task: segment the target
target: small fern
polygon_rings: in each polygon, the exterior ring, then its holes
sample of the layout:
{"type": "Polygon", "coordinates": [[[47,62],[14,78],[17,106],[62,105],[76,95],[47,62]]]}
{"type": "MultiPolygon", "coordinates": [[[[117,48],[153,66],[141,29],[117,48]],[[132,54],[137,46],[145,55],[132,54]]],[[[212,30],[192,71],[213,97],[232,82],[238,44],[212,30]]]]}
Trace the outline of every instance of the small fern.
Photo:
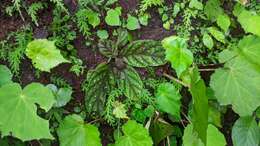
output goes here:
{"type": "Polygon", "coordinates": [[[164,0],[142,0],[141,3],[140,8],[140,12],[143,13],[149,8],[155,6],[162,6],[164,2],[164,0]]]}
{"type": "Polygon", "coordinates": [[[90,34],[90,29],[89,25],[87,21],[87,14],[88,10],[86,9],[80,9],[76,14],[77,21],[77,25],[81,33],[82,32],[85,36],[89,36],[91,33],[90,34]]]}
{"type": "Polygon", "coordinates": [[[57,7],[67,13],[68,13],[68,10],[65,8],[63,0],[49,0],[57,5],[55,6],[57,7]]]}
{"type": "Polygon", "coordinates": [[[37,16],[37,12],[42,9],[46,6],[46,4],[41,2],[38,2],[31,4],[30,7],[29,7],[27,12],[30,16],[32,20],[36,25],[37,27],[38,25],[37,16]]]}
{"type": "Polygon", "coordinates": [[[56,86],[61,87],[72,88],[70,84],[63,78],[56,75],[52,75],[50,78],[51,83],[55,84],[56,86]]]}

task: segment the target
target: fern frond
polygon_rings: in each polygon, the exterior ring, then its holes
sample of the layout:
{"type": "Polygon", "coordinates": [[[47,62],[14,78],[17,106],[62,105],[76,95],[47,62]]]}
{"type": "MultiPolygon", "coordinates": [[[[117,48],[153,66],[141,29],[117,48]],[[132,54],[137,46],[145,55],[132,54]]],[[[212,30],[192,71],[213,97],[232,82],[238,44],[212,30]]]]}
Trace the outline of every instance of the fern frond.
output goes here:
{"type": "Polygon", "coordinates": [[[57,7],[67,13],[68,13],[68,10],[65,8],[63,0],[49,0],[54,3],[55,3],[57,7]]]}
{"type": "Polygon", "coordinates": [[[44,3],[41,2],[38,2],[31,4],[30,7],[29,7],[27,12],[30,16],[32,20],[36,25],[37,27],[38,25],[37,16],[36,16],[38,11],[44,8],[45,4],[44,6],[44,3]]]}
{"type": "Polygon", "coordinates": [[[140,12],[143,13],[149,8],[155,6],[162,6],[164,2],[164,0],[142,0],[141,3],[140,8],[140,12]]]}
{"type": "Polygon", "coordinates": [[[77,25],[80,30],[80,32],[81,32],[86,36],[90,35],[90,29],[89,25],[87,21],[87,17],[88,11],[87,9],[80,9],[76,14],[77,21],[77,25]]]}

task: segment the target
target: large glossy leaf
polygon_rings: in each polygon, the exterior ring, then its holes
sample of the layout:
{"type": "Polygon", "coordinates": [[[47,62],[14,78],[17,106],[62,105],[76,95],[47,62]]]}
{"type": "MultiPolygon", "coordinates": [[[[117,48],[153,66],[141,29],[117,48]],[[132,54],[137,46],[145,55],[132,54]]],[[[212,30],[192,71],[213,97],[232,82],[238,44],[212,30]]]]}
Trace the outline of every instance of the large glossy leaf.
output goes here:
{"type": "Polygon", "coordinates": [[[173,69],[175,69],[177,73],[178,77],[180,77],[181,73],[182,73],[192,64],[193,60],[193,55],[191,51],[187,49],[187,44],[185,39],[177,37],[178,36],[170,36],[172,37],[165,38],[162,42],[162,44],[166,51],[166,60],[170,62],[173,69]]]}
{"type": "Polygon", "coordinates": [[[122,126],[122,130],[124,134],[124,135],[119,137],[116,141],[115,146],[152,146],[153,143],[151,137],[149,135],[148,130],[144,128],[141,124],[136,123],[135,121],[129,120],[127,123],[122,126]]]}
{"type": "Polygon", "coordinates": [[[201,78],[199,81],[197,81],[193,79],[191,83],[191,87],[190,90],[192,97],[193,105],[192,114],[193,130],[197,133],[199,138],[201,139],[204,144],[206,144],[207,122],[208,124],[208,99],[206,95],[206,87],[204,82],[201,78]]]}
{"type": "Polygon", "coordinates": [[[254,34],[258,36],[260,36],[260,26],[259,28],[260,20],[260,15],[258,15],[252,12],[246,10],[242,10],[238,16],[237,17],[238,20],[241,25],[246,32],[249,32],[254,34]]]}
{"type": "Polygon", "coordinates": [[[95,70],[93,70],[89,71],[87,76],[86,83],[84,89],[86,93],[85,96],[85,103],[87,112],[92,113],[97,113],[99,114],[104,111],[103,110],[105,103],[107,94],[110,92],[111,89],[112,79],[113,81],[112,77],[113,77],[108,64],[102,63],[96,67],[95,70]]]}
{"type": "Polygon", "coordinates": [[[226,146],[226,141],[224,135],[214,126],[210,124],[208,125],[207,134],[207,146],[226,146]]]}
{"type": "Polygon", "coordinates": [[[38,39],[29,43],[27,47],[26,52],[27,57],[31,59],[33,63],[34,67],[42,71],[50,72],[50,68],[51,69],[62,63],[70,62],[68,60],[64,59],[59,50],[56,48],[55,43],[54,41],[49,41],[46,39],[38,39]]]}
{"type": "Polygon", "coordinates": [[[0,65],[0,87],[5,84],[13,82],[12,81],[12,76],[13,76],[10,70],[4,65],[0,65]]]}
{"type": "Polygon", "coordinates": [[[135,69],[130,66],[127,66],[124,70],[120,71],[119,75],[118,86],[121,90],[122,88],[125,95],[125,96],[133,100],[137,100],[140,99],[141,94],[143,90],[143,83],[139,75],[135,70],[135,69]]]}
{"type": "Polygon", "coordinates": [[[136,67],[140,67],[157,66],[161,65],[165,63],[164,58],[165,58],[164,51],[164,50],[160,42],[151,40],[138,40],[140,41],[135,41],[131,43],[125,48],[120,52],[120,55],[124,56],[124,61],[130,65],[136,67]]]}
{"type": "Polygon", "coordinates": [[[221,6],[220,0],[208,0],[206,3],[204,10],[204,12],[208,18],[209,20],[214,21],[218,18],[218,16],[224,13],[224,12],[223,8],[221,8],[220,4],[221,6]]]}
{"type": "MultiPolygon", "coordinates": [[[[220,104],[225,105],[231,104],[234,111],[240,115],[240,116],[244,116],[251,115],[254,110],[260,105],[260,90],[259,86],[260,80],[259,72],[242,56],[238,54],[234,55],[235,53],[231,51],[225,51],[226,55],[222,55],[222,60],[229,60],[223,57],[229,58],[232,56],[237,56],[231,59],[225,64],[224,68],[218,69],[215,72],[211,77],[210,85],[214,91],[216,97],[220,104]]],[[[254,49],[259,49],[258,47],[254,49]]]]}
{"type": "Polygon", "coordinates": [[[232,138],[234,146],[259,146],[260,142],[260,127],[258,127],[256,122],[254,119],[254,118],[247,116],[249,117],[242,117],[237,120],[234,125],[232,129],[232,138]]]}
{"type": "Polygon", "coordinates": [[[16,137],[24,141],[36,139],[53,139],[52,135],[50,134],[48,121],[42,118],[37,115],[37,108],[36,103],[43,109],[47,111],[51,108],[55,101],[51,90],[38,83],[33,83],[27,86],[22,90],[21,86],[16,83],[10,83],[12,84],[7,84],[1,87],[0,90],[0,129],[2,136],[6,136],[12,134],[12,136],[16,137]]]}
{"type": "Polygon", "coordinates": [[[158,108],[164,112],[166,112],[170,114],[176,118],[178,119],[180,118],[181,96],[179,92],[175,87],[175,86],[169,83],[163,83],[159,85],[157,89],[156,98],[157,99],[156,102],[158,106],[158,108]]]}
{"type": "Polygon", "coordinates": [[[100,134],[97,127],[94,126],[90,124],[85,124],[83,119],[80,116],[76,115],[70,115],[66,117],[65,118],[60,125],[58,129],[58,133],[60,144],[62,146],[102,146],[100,138],[100,134]]]}

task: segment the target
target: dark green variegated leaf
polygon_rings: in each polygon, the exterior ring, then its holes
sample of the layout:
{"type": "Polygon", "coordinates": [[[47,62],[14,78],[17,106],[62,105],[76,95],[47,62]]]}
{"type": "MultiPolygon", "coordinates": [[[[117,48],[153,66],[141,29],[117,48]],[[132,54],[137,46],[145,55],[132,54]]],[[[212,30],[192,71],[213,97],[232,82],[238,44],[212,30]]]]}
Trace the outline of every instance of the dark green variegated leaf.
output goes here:
{"type": "Polygon", "coordinates": [[[74,114],[75,115],[70,115],[66,117],[65,118],[61,123],[57,131],[59,137],[60,145],[63,146],[101,146],[100,134],[97,127],[94,126],[90,124],[85,124],[83,119],[79,116],[74,114]]]}
{"type": "Polygon", "coordinates": [[[126,68],[119,73],[119,76],[118,85],[120,89],[123,89],[123,91],[126,97],[130,98],[134,100],[138,100],[141,95],[141,94],[143,90],[143,84],[141,79],[139,75],[135,70],[135,69],[130,66],[126,66],[128,67],[126,68]]]}
{"type": "Polygon", "coordinates": [[[115,54],[115,46],[113,44],[114,42],[110,40],[100,40],[98,44],[99,52],[103,55],[107,57],[113,57],[115,54]]]}
{"type": "Polygon", "coordinates": [[[164,51],[164,50],[160,42],[155,41],[151,40],[138,40],[140,41],[135,41],[131,43],[125,48],[122,51],[121,49],[120,55],[124,56],[124,61],[128,63],[130,65],[136,67],[140,67],[157,66],[161,65],[165,63],[164,58],[165,58],[164,51]]]}
{"type": "Polygon", "coordinates": [[[129,41],[128,37],[129,35],[127,30],[125,29],[118,29],[117,32],[118,33],[117,40],[116,44],[117,48],[122,48],[126,46],[129,41]]]}
{"type": "Polygon", "coordinates": [[[111,89],[111,87],[113,80],[113,76],[110,70],[109,65],[105,64],[106,63],[102,63],[96,67],[95,70],[93,70],[88,73],[86,82],[87,82],[84,88],[85,92],[86,92],[85,97],[85,103],[87,112],[92,113],[92,112],[100,114],[103,110],[105,103],[107,94],[108,94],[111,89]]]}
{"type": "Polygon", "coordinates": [[[260,142],[260,127],[258,127],[256,122],[253,117],[247,116],[249,117],[242,117],[237,120],[234,125],[232,129],[232,138],[234,146],[259,146],[260,142]]]}
{"type": "Polygon", "coordinates": [[[201,78],[199,81],[192,81],[190,91],[192,95],[193,106],[192,113],[192,118],[194,129],[198,134],[198,136],[202,141],[205,145],[206,143],[207,128],[208,118],[208,99],[206,95],[206,87],[204,82],[201,78]]]}

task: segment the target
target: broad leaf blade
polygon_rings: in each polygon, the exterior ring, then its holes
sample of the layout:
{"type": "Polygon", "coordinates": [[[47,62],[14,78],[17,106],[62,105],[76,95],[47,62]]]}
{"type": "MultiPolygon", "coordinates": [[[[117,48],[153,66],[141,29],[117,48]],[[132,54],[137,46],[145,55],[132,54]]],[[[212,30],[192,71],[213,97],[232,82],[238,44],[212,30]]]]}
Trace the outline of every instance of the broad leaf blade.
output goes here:
{"type": "Polygon", "coordinates": [[[5,84],[11,83],[12,81],[12,76],[13,76],[10,70],[4,65],[0,65],[0,87],[5,84]]]}
{"type": "Polygon", "coordinates": [[[27,57],[31,59],[33,63],[34,67],[42,71],[50,72],[50,68],[51,69],[62,63],[70,62],[68,60],[64,59],[59,50],[56,48],[55,43],[54,41],[49,41],[46,39],[38,39],[29,43],[27,47],[26,52],[27,57]]]}
{"type": "Polygon", "coordinates": [[[89,124],[85,124],[83,119],[80,116],[76,115],[70,115],[66,117],[65,118],[58,128],[58,133],[60,144],[62,146],[102,146],[100,138],[100,134],[98,130],[99,129],[94,126],[89,124]]]}
{"type": "Polygon", "coordinates": [[[136,123],[135,121],[130,120],[125,124],[124,124],[122,128],[124,135],[120,137],[116,140],[115,146],[152,146],[153,143],[151,137],[149,135],[148,130],[144,128],[141,124],[136,123]]]}
{"type": "Polygon", "coordinates": [[[256,121],[251,117],[240,117],[235,123],[232,129],[232,138],[234,146],[259,146],[260,142],[260,127],[258,127],[256,121]]]}
{"type": "Polygon", "coordinates": [[[42,86],[44,85],[34,83],[27,86],[23,91],[19,84],[14,83],[4,85],[0,89],[0,117],[1,115],[0,124],[1,122],[0,131],[2,132],[2,136],[8,136],[11,132],[13,136],[25,141],[36,139],[53,139],[52,135],[50,134],[48,121],[43,119],[37,115],[37,108],[36,103],[40,105],[46,111],[50,109],[54,102],[54,98],[51,91],[46,87],[42,86]]]}

